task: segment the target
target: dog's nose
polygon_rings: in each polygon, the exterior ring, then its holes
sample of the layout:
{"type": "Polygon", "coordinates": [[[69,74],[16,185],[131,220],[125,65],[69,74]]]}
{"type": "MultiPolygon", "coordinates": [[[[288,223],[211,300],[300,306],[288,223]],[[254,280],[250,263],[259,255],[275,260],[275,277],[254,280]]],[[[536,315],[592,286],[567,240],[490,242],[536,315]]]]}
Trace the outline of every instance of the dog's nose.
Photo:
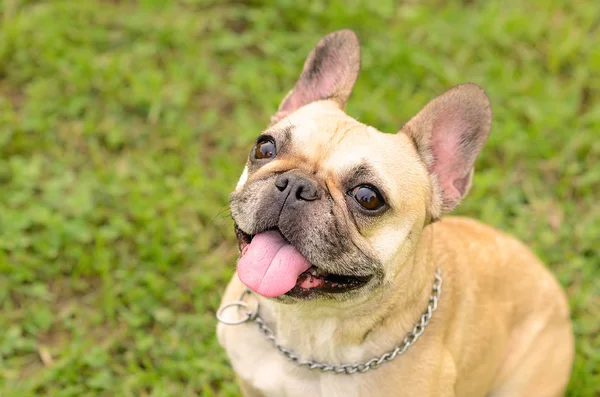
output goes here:
{"type": "Polygon", "coordinates": [[[302,201],[313,201],[320,198],[319,190],[316,182],[307,177],[295,172],[289,172],[280,175],[276,178],[275,185],[280,192],[289,192],[295,200],[302,201]]]}

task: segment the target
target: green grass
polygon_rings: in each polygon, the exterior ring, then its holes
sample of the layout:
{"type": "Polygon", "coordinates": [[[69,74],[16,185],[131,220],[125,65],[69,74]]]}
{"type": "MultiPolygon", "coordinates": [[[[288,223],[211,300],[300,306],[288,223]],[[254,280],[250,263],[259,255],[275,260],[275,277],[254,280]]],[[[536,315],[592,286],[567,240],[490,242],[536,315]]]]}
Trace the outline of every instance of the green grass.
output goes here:
{"type": "Polygon", "coordinates": [[[237,396],[230,367],[214,336],[214,312],[225,284],[235,269],[236,250],[227,208],[228,193],[233,189],[250,146],[298,75],[305,56],[320,36],[338,28],[353,27],[363,42],[363,70],[348,108],[349,115],[392,133],[431,98],[458,83],[472,81],[485,87],[492,101],[495,117],[491,137],[477,164],[474,187],[459,211],[509,232],[528,243],[549,266],[568,292],[577,340],[577,356],[568,396],[600,396],[600,208],[597,203],[600,186],[600,7],[599,1],[517,1],[421,2],[395,7],[387,2],[368,1],[306,2],[281,0],[269,7],[258,1],[179,0],[99,1],[34,1],[0,0],[0,275],[0,396],[237,396]]]}

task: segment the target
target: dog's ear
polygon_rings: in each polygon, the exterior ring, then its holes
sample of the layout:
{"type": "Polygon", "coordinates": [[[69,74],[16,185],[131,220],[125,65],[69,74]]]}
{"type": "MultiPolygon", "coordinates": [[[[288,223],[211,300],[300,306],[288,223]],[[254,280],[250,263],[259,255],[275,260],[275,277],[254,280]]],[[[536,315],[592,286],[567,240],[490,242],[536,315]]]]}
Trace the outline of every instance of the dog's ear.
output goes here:
{"type": "Polygon", "coordinates": [[[443,213],[453,210],[469,190],[473,174],[473,166],[476,158],[485,144],[491,128],[492,114],[489,100],[483,89],[474,84],[463,84],[453,88],[431,101],[399,131],[412,138],[431,175],[434,188],[433,204],[431,214],[434,219],[439,218],[443,213]]]}
{"type": "Polygon", "coordinates": [[[359,74],[360,66],[360,51],[358,38],[355,33],[349,30],[341,30],[329,34],[321,39],[306,59],[302,72],[294,87],[283,100],[277,112],[271,119],[271,124],[274,124],[284,117],[301,107],[317,100],[328,99],[332,100],[343,110],[359,74]]]}

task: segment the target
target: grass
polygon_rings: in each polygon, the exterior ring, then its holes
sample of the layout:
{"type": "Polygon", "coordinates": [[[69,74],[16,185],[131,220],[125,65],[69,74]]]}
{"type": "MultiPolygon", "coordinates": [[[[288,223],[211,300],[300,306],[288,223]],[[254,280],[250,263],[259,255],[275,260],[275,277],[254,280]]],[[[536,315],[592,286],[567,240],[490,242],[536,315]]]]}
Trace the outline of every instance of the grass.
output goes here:
{"type": "Polygon", "coordinates": [[[423,1],[400,6],[374,1],[303,2],[280,0],[275,2],[198,0],[160,1],[34,1],[0,0],[0,299],[0,395],[4,397],[51,396],[237,396],[230,367],[214,336],[214,312],[225,284],[235,269],[236,250],[227,208],[228,193],[233,189],[251,144],[297,76],[305,56],[321,35],[338,28],[353,27],[363,42],[363,70],[348,108],[349,115],[392,133],[431,98],[457,83],[472,81],[485,87],[492,101],[495,117],[491,137],[477,164],[474,187],[459,211],[516,235],[530,245],[557,276],[569,295],[577,342],[577,356],[568,396],[600,396],[600,208],[597,203],[600,184],[600,3],[591,1],[423,1]]]}

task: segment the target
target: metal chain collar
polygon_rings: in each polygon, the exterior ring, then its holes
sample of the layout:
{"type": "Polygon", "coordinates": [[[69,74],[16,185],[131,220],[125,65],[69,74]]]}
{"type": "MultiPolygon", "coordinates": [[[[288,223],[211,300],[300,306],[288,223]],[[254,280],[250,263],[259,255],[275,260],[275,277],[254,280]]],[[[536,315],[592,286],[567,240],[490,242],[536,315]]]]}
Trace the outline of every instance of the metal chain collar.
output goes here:
{"type": "Polygon", "coordinates": [[[231,302],[221,307],[217,313],[217,320],[228,325],[235,325],[250,321],[255,321],[259,329],[264,335],[281,354],[299,366],[305,366],[309,369],[313,370],[317,369],[323,372],[332,372],[336,374],[353,374],[357,372],[363,373],[377,368],[382,364],[388,362],[405,353],[420,337],[431,319],[433,314],[437,309],[439,300],[441,295],[442,279],[439,267],[436,272],[431,294],[427,308],[421,317],[420,320],[394,350],[387,352],[380,356],[372,358],[367,361],[351,364],[335,365],[309,360],[303,360],[295,353],[277,343],[274,333],[258,314],[258,303],[253,311],[248,310],[242,319],[235,321],[226,320],[221,316],[227,308],[236,306],[240,308],[248,309],[248,304],[243,300],[251,291],[245,290],[238,301],[231,302]]]}

